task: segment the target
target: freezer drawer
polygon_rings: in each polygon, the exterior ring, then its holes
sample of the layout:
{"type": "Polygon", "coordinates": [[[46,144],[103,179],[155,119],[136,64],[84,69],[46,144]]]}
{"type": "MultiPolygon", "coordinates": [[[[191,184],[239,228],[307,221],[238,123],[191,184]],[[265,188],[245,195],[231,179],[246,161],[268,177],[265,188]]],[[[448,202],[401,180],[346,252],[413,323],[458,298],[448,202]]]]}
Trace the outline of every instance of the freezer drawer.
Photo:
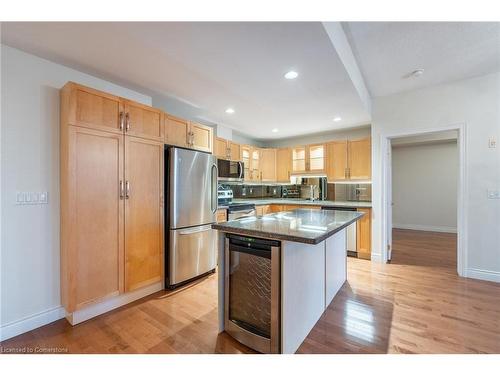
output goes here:
{"type": "Polygon", "coordinates": [[[207,225],[173,230],[169,231],[168,273],[170,286],[180,283],[215,269],[217,262],[216,238],[217,239],[216,231],[211,228],[211,224],[207,225]]]}

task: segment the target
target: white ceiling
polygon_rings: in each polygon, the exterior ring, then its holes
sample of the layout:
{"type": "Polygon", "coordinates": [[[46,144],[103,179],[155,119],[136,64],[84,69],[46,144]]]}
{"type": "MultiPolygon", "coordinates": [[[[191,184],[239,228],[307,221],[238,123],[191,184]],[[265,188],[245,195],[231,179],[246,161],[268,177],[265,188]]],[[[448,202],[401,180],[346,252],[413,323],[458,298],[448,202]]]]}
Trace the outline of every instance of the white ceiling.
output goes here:
{"type": "Polygon", "coordinates": [[[500,71],[500,23],[462,22],[350,22],[342,24],[372,97],[389,95],[400,92],[500,71]],[[402,78],[407,74],[419,68],[426,69],[420,78],[402,78]]]}
{"type": "Polygon", "coordinates": [[[105,23],[2,23],[2,42],[11,46],[118,83],[160,94],[174,96],[197,107],[201,119],[223,124],[255,138],[264,139],[280,138],[367,124],[370,120],[342,64],[321,23],[105,23]],[[283,74],[291,69],[298,71],[300,77],[293,81],[284,80],[283,74]],[[227,107],[236,109],[233,115],[224,114],[227,107]],[[342,116],[342,122],[331,121],[336,116],[342,116]],[[272,128],[279,128],[279,133],[271,133],[272,128]]]}

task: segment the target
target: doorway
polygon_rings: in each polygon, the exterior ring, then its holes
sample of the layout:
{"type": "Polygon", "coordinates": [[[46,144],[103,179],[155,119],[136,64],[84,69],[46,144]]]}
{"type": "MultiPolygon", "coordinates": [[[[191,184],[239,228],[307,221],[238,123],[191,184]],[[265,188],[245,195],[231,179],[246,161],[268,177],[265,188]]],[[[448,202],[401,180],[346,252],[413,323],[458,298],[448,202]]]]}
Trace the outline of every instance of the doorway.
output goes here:
{"type": "Polygon", "coordinates": [[[390,263],[438,266],[455,270],[461,276],[465,276],[464,215],[464,125],[459,125],[454,127],[402,134],[395,134],[381,139],[385,157],[383,162],[384,174],[383,214],[385,255],[383,260],[390,263]]]}

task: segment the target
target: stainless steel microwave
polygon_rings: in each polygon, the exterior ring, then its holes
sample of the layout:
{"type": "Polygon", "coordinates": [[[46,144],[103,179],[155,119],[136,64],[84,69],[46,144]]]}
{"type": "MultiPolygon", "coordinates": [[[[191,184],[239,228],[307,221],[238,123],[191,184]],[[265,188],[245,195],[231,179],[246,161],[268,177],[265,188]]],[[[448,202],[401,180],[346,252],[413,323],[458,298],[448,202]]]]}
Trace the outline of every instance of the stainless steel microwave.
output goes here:
{"type": "Polygon", "coordinates": [[[217,159],[218,171],[218,176],[219,180],[224,181],[243,181],[244,177],[244,163],[240,161],[233,161],[221,159],[217,159]]]}

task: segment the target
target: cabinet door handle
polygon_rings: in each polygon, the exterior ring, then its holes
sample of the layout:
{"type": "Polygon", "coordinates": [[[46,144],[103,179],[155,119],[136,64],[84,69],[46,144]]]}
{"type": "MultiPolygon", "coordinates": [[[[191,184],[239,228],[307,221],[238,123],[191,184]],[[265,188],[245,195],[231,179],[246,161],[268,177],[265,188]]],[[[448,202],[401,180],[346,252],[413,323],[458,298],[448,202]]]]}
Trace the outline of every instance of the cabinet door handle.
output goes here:
{"type": "Polygon", "coordinates": [[[130,116],[128,112],[127,113],[125,117],[126,117],[126,131],[128,132],[130,129],[130,116]]]}
{"type": "Polygon", "coordinates": [[[123,199],[124,197],[124,187],[123,180],[120,180],[119,183],[119,195],[120,199],[123,199]]]}
{"type": "Polygon", "coordinates": [[[120,131],[123,131],[124,129],[124,115],[123,111],[120,111],[119,116],[119,127],[120,131]]]}
{"type": "Polygon", "coordinates": [[[127,179],[125,186],[126,184],[125,193],[125,198],[128,199],[129,199],[130,195],[130,184],[128,180],[127,179]]]}

